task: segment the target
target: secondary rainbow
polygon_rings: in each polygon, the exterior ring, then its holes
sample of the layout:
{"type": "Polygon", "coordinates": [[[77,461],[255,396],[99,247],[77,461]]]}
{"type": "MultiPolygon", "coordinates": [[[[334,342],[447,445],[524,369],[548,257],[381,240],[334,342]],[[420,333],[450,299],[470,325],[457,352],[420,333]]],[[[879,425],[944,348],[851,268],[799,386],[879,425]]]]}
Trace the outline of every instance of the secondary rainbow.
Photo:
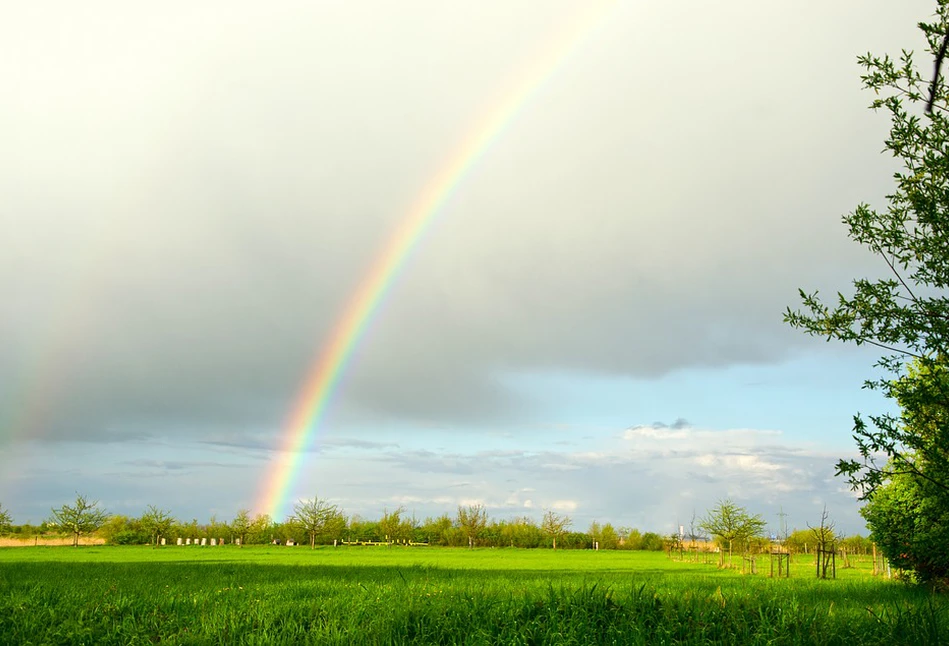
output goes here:
{"type": "Polygon", "coordinates": [[[470,129],[447,161],[425,186],[372,265],[335,326],[327,343],[310,370],[282,433],[281,447],[268,471],[255,508],[280,520],[291,502],[290,494],[305,458],[308,446],[317,430],[353,352],[369,326],[380,303],[407,259],[445,204],[479,159],[535,93],[557,70],[565,59],[605,16],[615,2],[589,2],[584,12],[570,20],[566,28],[557,33],[492,106],[470,129]]]}

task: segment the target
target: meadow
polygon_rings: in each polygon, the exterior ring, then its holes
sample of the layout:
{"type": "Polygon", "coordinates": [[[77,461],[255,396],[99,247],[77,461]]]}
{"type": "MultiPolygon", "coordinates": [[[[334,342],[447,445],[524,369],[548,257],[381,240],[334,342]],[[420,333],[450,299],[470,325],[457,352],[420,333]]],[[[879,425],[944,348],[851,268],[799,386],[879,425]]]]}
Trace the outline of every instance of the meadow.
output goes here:
{"type": "Polygon", "coordinates": [[[0,644],[358,644],[438,643],[453,644],[861,644],[932,644],[949,642],[949,603],[943,595],[870,575],[867,561],[838,571],[838,580],[816,580],[811,557],[796,556],[791,579],[769,579],[766,557],[759,561],[759,575],[744,575],[703,563],[681,562],[655,552],[377,547],[165,547],[0,548],[0,644]]]}

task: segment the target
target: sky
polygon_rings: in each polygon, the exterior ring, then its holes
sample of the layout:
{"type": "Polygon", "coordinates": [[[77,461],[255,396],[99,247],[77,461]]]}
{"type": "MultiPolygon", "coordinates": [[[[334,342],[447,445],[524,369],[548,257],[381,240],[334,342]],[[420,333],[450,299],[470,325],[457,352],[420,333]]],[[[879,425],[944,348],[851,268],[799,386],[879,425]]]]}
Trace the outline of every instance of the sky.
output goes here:
{"type": "Polygon", "coordinates": [[[774,532],[784,512],[791,528],[816,523],[824,504],[843,532],[865,532],[857,498],[833,472],[836,459],[853,456],[852,414],[887,411],[888,403],[861,389],[877,355],[807,337],[783,324],[783,311],[799,303],[798,291],[846,292],[852,278],[882,274],[881,262],[849,240],[840,218],[861,203],[884,207],[895,165],[882,151],[888,124],[861,86],[857,55],[924,49],[916,23],[931,16],[935,4],[921,0],[772,3],[738,0],[710,3],[537,1],[177,2],[149,5],[106,0],[74,5],[40,1],[9,8],[0,27],[0,139],[0,502],[18,522],[38,522],[82,492],[113,513],[139,516],[150,503],[199,522],[260,508],[308,376],[341,327],[342,316],[422,194],[502,105],[509,108],[397,265],[303,446],[280,508],[317,495],[368,519],[401,506],[420,519],[483,503],[493,519],[566,513],[581,532],[593,521],[668,533],[727,497],[763,516],[774,532]]]}

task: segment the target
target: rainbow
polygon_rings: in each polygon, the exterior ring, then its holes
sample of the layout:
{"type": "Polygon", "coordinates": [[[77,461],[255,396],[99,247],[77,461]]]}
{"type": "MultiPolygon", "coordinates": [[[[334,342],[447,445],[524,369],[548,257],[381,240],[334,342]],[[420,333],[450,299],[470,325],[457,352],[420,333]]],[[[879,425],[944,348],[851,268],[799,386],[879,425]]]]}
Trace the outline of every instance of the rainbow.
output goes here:
{"type": "Polygon", "coordinates": [[[282,433],[279,452],[270,467],[255,508],[278,520],[283,517],[290,502],[291,488],[296,480],[312,437],[316,432],[349,361],[395,278],[436,217],[476,163],[529,101],[533,94],[551,78],[569,55],[603,19],[615,1],[585,2],[584,12],[567,23],[532,60],[501,95],[501,99],[471,128],[444,165],[425,185],[367,273],[336,324],[327,343],[310,370],[282,433]]]}

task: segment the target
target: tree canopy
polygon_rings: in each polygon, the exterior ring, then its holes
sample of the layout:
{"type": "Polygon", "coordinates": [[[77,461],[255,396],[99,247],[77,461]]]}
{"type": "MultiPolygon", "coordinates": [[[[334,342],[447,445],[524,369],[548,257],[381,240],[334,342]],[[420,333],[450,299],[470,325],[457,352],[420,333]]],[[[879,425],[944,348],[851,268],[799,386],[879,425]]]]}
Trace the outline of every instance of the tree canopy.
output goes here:
{"type": "Polygon", "coordinates": [[[3,504],[0,504],[0,533],[3,533],[9,530],[12,524],[12,518],[9,512],[3,508],[3,504]]]}
{"type": "Polygon", "coordinates": [[[73,545],[78,546],[81,535],[91,533],[99,529],[106,521],[108,516],[105,511],[98,508],[98,501],[90,501],[84,496],[78,493],[74,505],[63,505],[59,508],[53,508],[49,524],[59,528],[73,535],[73,545]]]}
{"type": "Polygon", "coordinates": [[[541,523],[541,528],[543,532],[552,538],[552,545],[555,550],[557,546],[557,539],[565,533],[573,523],[569,516],[558,514],[552,510],[546,510],[541,523]]]}
{"type": "Polygon", "coordinates": [[[468,541],[469,547],[474,547],[475,542],[480,532],[483,531],[487,524],[487,513],[483,504],[475,504],[473,505],[463,506],[459,505],[457,514],[458,524],[467,537],[468,541]]]}
{"type": "Polygon", "coordinates": [[[141,523],[142,527],[149,535],[157,547],[162,536],[166,535],[170,528],[176,521],[169,510],[160,509],[150,504],[141,518],[141,523]]]}
{"type": "MultiPolygon", "coordinates": [[[[864,383],[865,387],[879,392],[899,405],[899,414],[855,416],[853,431],[860,459],[840,459],[836,469],[870,503],[863,514],[888,558],[914,570],[920,580],[947,576],[949,568],[936,573],[922,553],[907,562],[904,542],[913,540],[907,533],[940,517],[949,506],[949,318],[949,146],[949,93],[938,63],[935,77],[921,71],[912,52],[905,51],[897,58],[868,54],[857,59],[865,71],[862,77],[865,88],[873,92],[872,109],[887,113],[892,125],[883,147],[900,163],[885,210],[862,204],[843,219],[852,239],[879,257],[885,277],[854,279],[852,295],[838,294],[832,305],[824,302],[817,293],[801,292],[803,310],[787,310],[785,321],[811,335],[880,348],[884,353],[877,363],[883,374],[864,383]],[[934,510],[923,518],[919,509],[934,510]]],[[[949,7],[940,1],[933,22],[919,24],[928,41],[927,65],[938,53],[949,32],[949,7]]],[[[931,552],[942,544],[932,544],[931,552]]]]}
{"type": "Polygon", "coordinates": [[[729,499],[718,501],[716,506],[709,510],[698,526],[707,533],[720,539],[728,549],[730,558],[734,542],[746,542],[750,539],[759,535],[764,529],[766,523],[760,515],[752,515],[729,499]]]}
{"type": "Polygon", "coordinates": [[[309,537],[311,548],[315,547],[316,537],[325,533],[342,530],[345,525],[345,520],[337,506],[315,497],[309,500],[302,500],[295,504],[291,523],[300,526],[309,537]]]}

